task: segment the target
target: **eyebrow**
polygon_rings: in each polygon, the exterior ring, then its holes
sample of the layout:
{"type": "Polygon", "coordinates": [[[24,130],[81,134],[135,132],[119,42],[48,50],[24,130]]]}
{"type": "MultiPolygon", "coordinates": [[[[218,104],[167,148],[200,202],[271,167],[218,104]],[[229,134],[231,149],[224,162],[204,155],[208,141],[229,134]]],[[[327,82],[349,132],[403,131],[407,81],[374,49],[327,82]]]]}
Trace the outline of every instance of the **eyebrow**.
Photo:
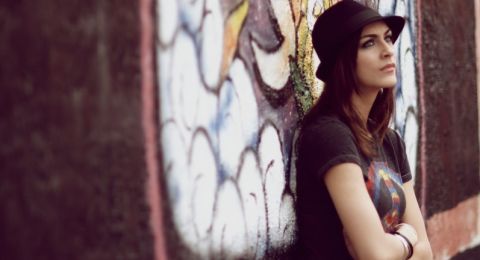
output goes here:
{"type": "MultiPolygon", "coordinates": [[[[361,35],[361,39],[369,37],[373,38],[377,37],[377,34],[367,34],[362,36],[361,35]]],[[[389,29],[387,29],[384,34],[385,35],[386,35],[392,31],[389,29]]]]}

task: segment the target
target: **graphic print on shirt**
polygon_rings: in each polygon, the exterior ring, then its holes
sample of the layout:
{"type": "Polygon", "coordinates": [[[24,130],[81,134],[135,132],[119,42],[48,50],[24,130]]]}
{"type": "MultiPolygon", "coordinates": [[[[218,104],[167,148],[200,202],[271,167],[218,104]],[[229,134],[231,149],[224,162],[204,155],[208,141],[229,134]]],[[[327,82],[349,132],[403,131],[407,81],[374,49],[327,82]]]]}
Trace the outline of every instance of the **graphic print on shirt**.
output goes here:
{"type": "Polygon", "coordinates": [[[390,168],[389,168],[385,162],[375,162],[375,161],[370,164],[368,171],[368,180],[366,183],[368,191],[380,217],[383,227],[386,232],[392,232],[395,226],[400,222],[400,218],[403,213],[405,206],[405,199],[402,187],[402,183],[400,175],[390,168]]]}

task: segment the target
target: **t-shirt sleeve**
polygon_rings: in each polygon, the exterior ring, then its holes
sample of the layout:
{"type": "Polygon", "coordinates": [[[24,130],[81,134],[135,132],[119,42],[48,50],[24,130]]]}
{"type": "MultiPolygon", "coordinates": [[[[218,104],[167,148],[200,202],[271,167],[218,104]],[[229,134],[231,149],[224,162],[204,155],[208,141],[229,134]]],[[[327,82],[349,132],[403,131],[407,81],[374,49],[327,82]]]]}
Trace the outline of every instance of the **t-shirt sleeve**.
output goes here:
{"type": "Polygon", "coordinates": [[[302,148],[299,156],[303,156],[305,158],[304,163],[308,164],[307,167],[311,168],[312,172],[316,173],[317,177],[322,180],[325,173],[333,166],[343,163],[357,163],[361,168],[361,163],[358,150],[355,143],[353,134],[348,127],[344,124],[335,120],[322,120],[315,125],[304,130],[302,134],[301,144],[302,148]]]}
{"type": "Polygon", "coordinates": [[[412,176],[408,160],[406,153],[406,150],[404,141],[398,133],[397,131],[393,131],[395,134],[395,138],[394,136],[397,145],[396,148],[397,152],[396,153],[398,157],[399,167],[400,173],[402,180],[403,183],[410,181],[412,178],[412,176]]]}

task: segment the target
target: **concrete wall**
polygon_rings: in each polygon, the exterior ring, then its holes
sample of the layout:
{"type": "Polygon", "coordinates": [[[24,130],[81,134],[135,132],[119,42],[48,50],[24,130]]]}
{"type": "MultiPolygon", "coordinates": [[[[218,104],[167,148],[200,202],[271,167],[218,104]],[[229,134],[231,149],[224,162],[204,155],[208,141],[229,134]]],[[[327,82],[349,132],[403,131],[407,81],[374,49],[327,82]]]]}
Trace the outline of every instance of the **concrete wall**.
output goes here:
{"type": "Polygon", "coordinates": [[[0,100],[0,134],[2,142],[0,146],[0,202],[0,259],[152,259],[154,255],[149,213],[150,207],[145,199],[145,184],[147,177],[141,112],[140,47],[139,4],[135,1],[68,1],[3,1],[0,7],[0,100]]]}
{"type": "MultiPolygon", "coordinates": [[[[41,2],[9,1],[0,7],[0,18],[6,22],[1,28],[0,103],[1,171],[0,194],[4,207],[0,219],[0,252],[8,259],[154,259],[229,258],[287,258],[295,240],[295,171],[293,164],[292,144],[298,120],[322,90],[322,83],[314,78],[314,71],[319,62],[311,47],[310,31],[317,16],[336,1],[320,0],[231,1],[217,0],[178,1],[164,0],[114,1],[70,1],[68,6],[57,0],[41,2]]],[[[404,136],[419,198],[436,258],[472,259],[479,255],[479,179],[478,80],[479,39],[475,40],[475,30],[479,31],[479,1],[417,0],[366,0],[382,13],[406,16],[408,22],[396,46],[400,75],[396,98],[397,106],[394,125],[404,136]]]]}
{"type": "Polygon", "coordinates": [[[420,43],[422,50],[418,57],[422,60],[423,76],[419,79],[425,106],[423,123],[425,132],[422,142],[423,149],[420,162],[426,173],[421,189],[424,196],[428,230],[434,252],[438,258],[445,258],[471,247],[470,252],[478,253],[479,232],[478,197],[479,185],[478,166],[478,120],[477,79],[475,29],[475,8],[474,1],[440,1],[420,0],[420,5],[422,21],[420,43]]]}

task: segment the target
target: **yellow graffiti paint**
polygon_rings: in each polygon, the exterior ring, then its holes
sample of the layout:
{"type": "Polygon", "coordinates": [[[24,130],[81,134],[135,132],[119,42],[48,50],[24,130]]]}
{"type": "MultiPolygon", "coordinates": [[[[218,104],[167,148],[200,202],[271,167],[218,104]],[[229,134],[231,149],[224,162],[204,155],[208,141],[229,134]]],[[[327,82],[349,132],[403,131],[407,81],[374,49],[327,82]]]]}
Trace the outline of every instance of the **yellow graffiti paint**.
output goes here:
{"type": "Polygon", "coordinates": [[[339,1],[337,0],[324,0],[323,3],[324,10],[328,9],[329,8],[333,5],[339,1]]]}
{"type": "Polygon", "coordinates": [[[308,0],[302,0],[301,3],[301,9],[303,14],[305,14],[307,10],[308,4],[308,0]]]}
{"type": "Polygon", "coordinates": [[[317,86],[317,79],[315,73],[316,68],[314,66],[313,59],[313,55],[315,55],[313,48],[311,34],[306,18],[303,15],[297,30],[297,64],[304,78],[304,80],[312,97],[314,100],[318,98],[320,94],[320,90],[317,86]]]}
{"type": "Polygon", "coordinates": [[[237,6],[231,13],[227,19],[225,24],[224,39],[223,54],[221,70],[221,80],[223,81],[225,77],[228,73],[229,68],[238,45],[238,39],[245,20],[247,16],[249,7],[249,0],[245,0],[237,6]]]}

